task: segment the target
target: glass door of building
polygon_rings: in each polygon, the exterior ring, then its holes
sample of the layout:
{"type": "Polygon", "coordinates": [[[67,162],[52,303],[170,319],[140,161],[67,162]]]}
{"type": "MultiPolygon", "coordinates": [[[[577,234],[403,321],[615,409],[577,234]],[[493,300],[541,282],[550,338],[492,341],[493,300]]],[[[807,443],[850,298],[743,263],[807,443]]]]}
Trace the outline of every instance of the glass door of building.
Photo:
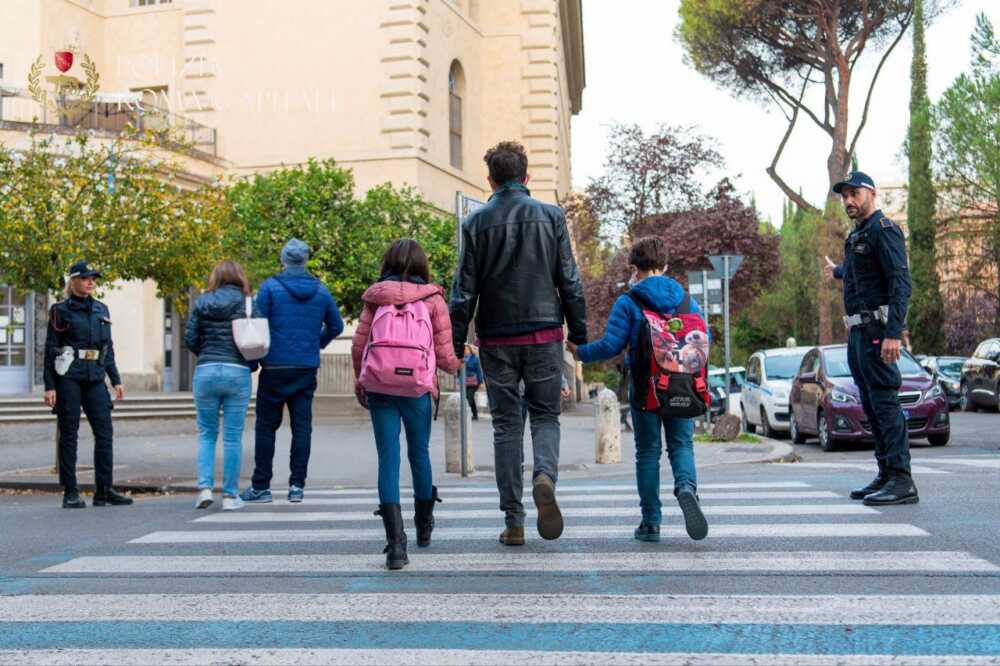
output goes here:
{"type": "Polygon", "coordinates": [[[28,294],[0,284],[0,394],[8,394],[27,393],[31,388],[29,371],[30,335],[30,299],[28,294]]]}

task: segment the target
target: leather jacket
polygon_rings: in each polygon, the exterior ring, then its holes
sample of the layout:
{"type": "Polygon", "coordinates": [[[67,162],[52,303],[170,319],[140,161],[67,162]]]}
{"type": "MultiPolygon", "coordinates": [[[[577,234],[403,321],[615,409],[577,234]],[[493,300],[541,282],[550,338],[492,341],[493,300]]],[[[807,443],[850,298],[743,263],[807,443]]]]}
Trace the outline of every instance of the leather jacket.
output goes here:
{"type": "Polygon", "coordinates": [[[523,185],[512,183],[499,188],[484,206],[473,212],[462,225],[462,250],[451,296],[450,310],[456,354],[461,358],[473,313],[476,317],[477,335],[481,338],[504,338],[562,326],[565,318],[570,341],[580,345],[586,342],[586,315],[582,281],[574,258],[564,213],[560,208],[534,199],[523,185]]]}

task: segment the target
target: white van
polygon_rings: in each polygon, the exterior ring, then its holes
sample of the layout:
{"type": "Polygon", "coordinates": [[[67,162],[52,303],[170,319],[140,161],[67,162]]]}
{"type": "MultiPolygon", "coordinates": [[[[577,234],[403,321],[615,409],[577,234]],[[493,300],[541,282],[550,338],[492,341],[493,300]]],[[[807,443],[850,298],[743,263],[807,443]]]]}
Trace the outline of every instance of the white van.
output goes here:
{"type": "Polygon", "coordinates": [[[797,374],[804,355],[813,347],[786,347],[759,351],[753,354],[747,363],[745,384],[740,395],[740,403],[744,430],[751,433],[760,429],[760,434],[766,437],[772,437],[781,432],[789,432],[789,397],[792,381],[797,374]]]}

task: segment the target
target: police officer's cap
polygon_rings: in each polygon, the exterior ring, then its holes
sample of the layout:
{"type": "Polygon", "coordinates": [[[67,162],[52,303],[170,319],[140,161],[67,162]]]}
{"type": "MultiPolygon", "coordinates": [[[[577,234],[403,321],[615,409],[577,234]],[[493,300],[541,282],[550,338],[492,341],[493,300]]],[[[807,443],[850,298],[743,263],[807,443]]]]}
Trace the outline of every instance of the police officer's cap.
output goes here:
{"type": "Polygon", "coordinates": [[[95,267],[85,260],[81,260],[72,265],[69,270],[69,277],[72,278],[78,277],[82,278],[93,277],[101,277],[101,273],[95,267]]]}
{"type": "Polygon", "coordinates": [[[872,178],[863,172],[858,171],[854,171],[849,174],[847,179],[837,183],[832,188],[834,193],[840,194],[844,188],[848,187],[857,188],[866,188],[875,191],[876,187],[872,178]]]}

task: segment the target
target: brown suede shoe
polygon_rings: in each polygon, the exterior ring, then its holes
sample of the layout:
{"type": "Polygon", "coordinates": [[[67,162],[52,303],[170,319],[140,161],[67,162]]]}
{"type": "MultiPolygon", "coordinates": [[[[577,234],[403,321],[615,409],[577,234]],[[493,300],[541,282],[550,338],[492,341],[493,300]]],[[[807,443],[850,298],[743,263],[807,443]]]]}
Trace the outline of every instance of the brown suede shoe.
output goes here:
{"type": "Polygon", "coordinates": [[[524,529],[523,527],[508,527],[499,535],[499,543],[509,546],[520,546],[525,544],[524,529]]]}
{"type": "Polygon", "coordinates": [[[555,497],[555,486],[552,480],[545,474],[540,474],[534,479],[533,490],[533,497],[537,512],[537,528],[540,535],[543,539],[550,540],[558,539],[562,534],[564,526],[563,518],[555,497]]]}

